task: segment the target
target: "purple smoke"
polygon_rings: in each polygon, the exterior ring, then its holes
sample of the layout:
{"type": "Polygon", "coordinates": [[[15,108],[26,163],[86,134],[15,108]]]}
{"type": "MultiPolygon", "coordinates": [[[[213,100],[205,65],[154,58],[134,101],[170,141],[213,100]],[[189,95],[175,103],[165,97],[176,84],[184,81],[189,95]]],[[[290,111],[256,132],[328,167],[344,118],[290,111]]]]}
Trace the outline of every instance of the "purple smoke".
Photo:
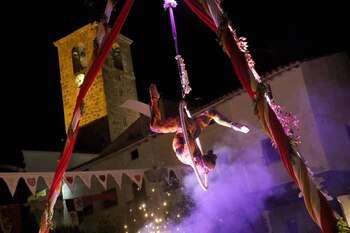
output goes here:
{"type": "MultiPolygon", "coordinates": [[[[218,155],[217,165],[214,171],[209,174],[209,188],[206,192],[201,188],[194,174],[189,176],[184,179],[185,192],[194,200],[196,206],[188,217],[182,221],[180,225],[166,227],[173,232],[184,232],[189,233],[194,232],[209,233],[256,232],[260,232],[263,225],[261,213],[264,208],[264,198],[256,198],[252,193],[252,185],[260,184],[262,188],[268,186],[271,181],[271,176],[266,170],[266,166],[260,167],[255,163],[244,161],[250,157],[243,154],[238,155],[230,149],[221,147],[214,150],[218,155]],[[233,163],[228,161],[236,160],[233,163]]],[[[257,155],[253,151],[248,152],[257,155]]]]}

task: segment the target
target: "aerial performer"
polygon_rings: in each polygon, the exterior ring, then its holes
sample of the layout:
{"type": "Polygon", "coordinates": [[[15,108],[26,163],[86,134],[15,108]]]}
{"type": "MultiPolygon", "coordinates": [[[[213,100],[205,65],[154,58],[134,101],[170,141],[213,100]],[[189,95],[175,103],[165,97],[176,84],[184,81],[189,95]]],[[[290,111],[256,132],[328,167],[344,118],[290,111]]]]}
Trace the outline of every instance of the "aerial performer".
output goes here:
{"type": "MultiPolygon", "coordinates": [[[[240,123],[234,122],[229,120],[214,108],[211,108],[192,118],[186,117],[186,127],[188,138],[188,144],[190,148],[190,151],[193,156],[196,168],[201,175],[207,174],[215,168],[217,156],[213,152],[213,150],[209,150],[207,154],[203,155],[201,154],[200,149],[195,141],[199,136],[202,130],[209,125],[213,123],[218,123],[219,125],[227,127],[243,133],[248,133],[250,128],[240,123]]],[[[172,144],[173,149],[178,159],[184,164],[192,166],[192,160],[186,144],[179,116],[162,119],[158,101],[159,101],[160,95],[155,84],[151,84],[149,88],[151,100],[151,111],[150,130],[156,133],[175,133],[175,135],[172,144]]]]}

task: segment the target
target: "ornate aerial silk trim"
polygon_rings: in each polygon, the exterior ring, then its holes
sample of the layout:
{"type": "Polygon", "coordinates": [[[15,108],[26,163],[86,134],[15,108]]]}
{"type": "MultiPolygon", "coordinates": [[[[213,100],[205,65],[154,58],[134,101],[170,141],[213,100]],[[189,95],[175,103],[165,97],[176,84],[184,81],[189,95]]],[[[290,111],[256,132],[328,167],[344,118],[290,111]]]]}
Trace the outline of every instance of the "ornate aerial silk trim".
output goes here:
{"type": "Polygon", "coordinates": [[[322,193],[317,185],[313,180],[312,174],[306,164],[297,150],[296,143],[300,142],[299,137],[295,135],[291,127],[296,126],[298,122],[292,115],[284,113],[281,107],[273,103],[271,90],[264,85],[254,67],[255,63],[249,53],[246,38],[238,36],[226,14],[221,6],[221,0],[183,0],[192,10],[205,23],[216,32],[223,48],[229,57],[237,77],[255,105],[255,113],[259,118],[263,130],[270,138],[279,151],[282,161],[289,175],[302,193],[306,207],[311,217],[318,226],[322,229],[323,233],[349,232],[345,222],[340,219],[332,209],[327,201],[327,196],[323,191],[322,193]],[[212,18],[212,22],[209,22],[208,17],[212,18]],[[211,27],[215,24],[216,28],[211,27]]]}

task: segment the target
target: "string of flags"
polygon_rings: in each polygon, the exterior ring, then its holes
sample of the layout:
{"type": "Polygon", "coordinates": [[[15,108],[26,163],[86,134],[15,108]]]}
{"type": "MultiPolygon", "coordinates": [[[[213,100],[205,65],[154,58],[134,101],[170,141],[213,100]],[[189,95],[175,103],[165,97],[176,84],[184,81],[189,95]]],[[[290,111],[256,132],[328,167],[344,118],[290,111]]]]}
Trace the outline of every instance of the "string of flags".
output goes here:
{"type": "MultiPolygon", "coordinates": [[[[91,190],[91,182],[93,175],[97,179],[102,186],[107,190],[107,178],[113,178],[120,188],[121,186],[124,173],[128,177],[141,188],[144,177],[146,172],[151,169],[130,169],[128,170],[116,170],[94,171],[72,171],[66,172],[63,178],[64,183],[69,187],[72,192],[74,191],[74,187],[75,181],[77,177],[91,190]]],[[[42,179],[48,187],[50,187],[54,177],[54,172],[17,172],[13,173],[0,173],[0,178],[2,178],[6,184],[12,196],[14,196],[19,181],[22,177],[32,194],[28,199],[35,199],[39,197],[47,194],[47,189],[37,191],[39,180],[42,179]]],[[[184,167],[178,166],[165,168],[167,172],[164,178],[169,182],[169,172],[170,170],[174,172],[175,176],[181,179],[183,172],[184,167]]]]}

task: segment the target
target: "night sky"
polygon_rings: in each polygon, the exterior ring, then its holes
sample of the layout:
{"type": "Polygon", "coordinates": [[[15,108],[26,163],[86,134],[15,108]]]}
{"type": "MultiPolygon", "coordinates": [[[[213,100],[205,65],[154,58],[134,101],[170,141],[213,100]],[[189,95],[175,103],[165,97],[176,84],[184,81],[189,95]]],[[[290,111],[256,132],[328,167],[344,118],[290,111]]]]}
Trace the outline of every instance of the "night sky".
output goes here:
{"type": "MultiPolygon", "coordinates": [[[[105,1],[62,0],[45,2],[29,1],[8,8],[12,16],[3,22],[7,42],[2,45],[5,51],[5,68],[10,74],[2,76],[10,83],[3,87],[3,113],[5,117],[5,136],[10,149],[62,151],[65,135],[57,50],[53,43],[89,23],[97,21],[105,6],[105,1]],[[15,17],[20,22],[13,23],[15,17]]],[[[311,6],[305,6],[303,1],[279,1],[275,3],[268,1],[248,1],[226,0],[222,4],[239,36],[246,37],[257,70],[261,76],[275,68],[299,60],[321,56],[340,51],[350,51],[348,31],[350,22],[345,1],[316,2],[311,6]]],[[[138,93],[140,101],[148,103],[148,88],[150,83],[156,83],[163,98],[179,101],[181,97],[180,81],[175,58],[175,49],[170,24],[169,12],[164,10],[162,0],[136,0],[120,33],[133,40],[131,47],[138,93]]],[[[179,0],[178,5],[174,10],[178,38],[179,52],[185,62],[192,91],[187,98],[194,100],[198,99],[206,101],[214,99],[241,86],[233,71],[230,61],[216,40],[216,34],[203,23],[187,6],[184,2],[179,0]]],[[[124,1],[117,1],[117,7],[111,18],[111,25],[124,1]]]]}

